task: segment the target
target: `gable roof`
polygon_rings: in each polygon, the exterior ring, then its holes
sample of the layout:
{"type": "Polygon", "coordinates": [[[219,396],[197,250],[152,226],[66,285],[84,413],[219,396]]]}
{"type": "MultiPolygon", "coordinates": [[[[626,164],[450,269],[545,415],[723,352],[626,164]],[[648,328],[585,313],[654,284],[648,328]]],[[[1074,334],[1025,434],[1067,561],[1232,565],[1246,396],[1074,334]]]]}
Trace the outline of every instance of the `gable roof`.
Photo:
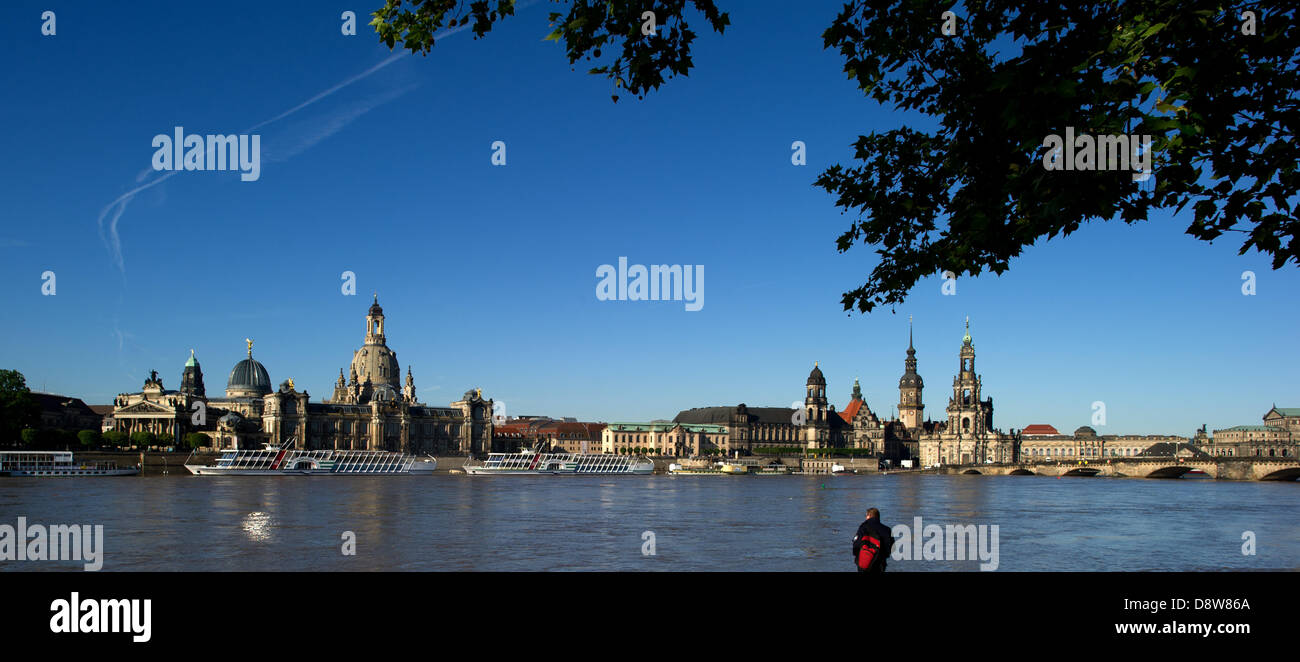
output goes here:
{"type": "Polygon", "coordinates": [[[838,412],[841,418],[846,422],[851,423],[866,400],[854,399],[847,405],[843,411],[838,412]]]}

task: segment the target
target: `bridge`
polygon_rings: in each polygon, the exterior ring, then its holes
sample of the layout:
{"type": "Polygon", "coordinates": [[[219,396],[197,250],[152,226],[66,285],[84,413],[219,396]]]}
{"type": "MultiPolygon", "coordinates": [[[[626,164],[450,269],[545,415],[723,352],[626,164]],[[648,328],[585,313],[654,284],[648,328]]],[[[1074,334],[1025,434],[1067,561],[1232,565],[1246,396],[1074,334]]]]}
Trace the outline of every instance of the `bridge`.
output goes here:
{"type": "Polygon", "coordinates": [[[1293,458],[1261,457],[1219,457],[1213,458],[1139,457],[1125,458],[1115,457],[1082,462],[1027,462],[1007,464],[965,465],[949,465],[930,470],[937,473],[952,474],[1011,475],[1136,477],[1143,478],[1178,478],[1195,469],[1199,469],[1212,478],[1224,480],[1290,481],[1300,479],[1300,460],[1293,458]]]}

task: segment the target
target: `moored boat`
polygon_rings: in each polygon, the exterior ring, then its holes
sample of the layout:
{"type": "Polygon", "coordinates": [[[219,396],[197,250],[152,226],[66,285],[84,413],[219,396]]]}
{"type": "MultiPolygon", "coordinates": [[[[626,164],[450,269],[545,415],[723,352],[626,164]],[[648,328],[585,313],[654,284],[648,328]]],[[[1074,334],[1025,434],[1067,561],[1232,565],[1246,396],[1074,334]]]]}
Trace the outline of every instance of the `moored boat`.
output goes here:
{"type": "Polygon", "coordinates": [[[291,441],[282,447],[270,446],[260,450],[224,450],[213,465],[184,464],[195,475],[425,475],[435,472],[437,460],[431,457],[418,458],[399,452],[371,450],[293,450],[291,441]]]}
{"type": "Polygon", "coordinates": [[[69,451],[2,451],[0,455],[0,476],[23,477],[73,477],[138,475],[140,471],[138,467],[130,467],[122,468],[111,462],[78,463],[74,460],[73,453],[69,451]]]}
{"type": "Polygon", "coordinates": [[[483,463],[478,465],[465,465],[463,469],[467,475],[526,475],[625,474],[646,475],[654,472],[654,463],[645,457],[605,454],[552,453],[534,449],[515,453],[491,453],[483,463]]]}
{"type": "Polygon", "coordinates": [[[717,464],[709,466],[687,466],[677,463],[673,463],[668,466],[667,474],[677,476],[719,476],[730,475],[721,470],[717,464]]]}

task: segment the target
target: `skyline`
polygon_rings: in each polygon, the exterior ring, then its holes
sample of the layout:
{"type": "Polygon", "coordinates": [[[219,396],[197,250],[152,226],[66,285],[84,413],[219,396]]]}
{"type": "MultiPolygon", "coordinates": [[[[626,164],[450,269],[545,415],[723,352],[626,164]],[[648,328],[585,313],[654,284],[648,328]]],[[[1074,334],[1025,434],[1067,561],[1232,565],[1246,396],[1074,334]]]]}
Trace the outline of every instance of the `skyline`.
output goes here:
{"type": "Polygon", "coordinates": [[[389,340],[425,402],[438,405],[473,387],[506,404],[508,415],[533,414],[615,422],[671,418],[678,410],[713,405],[789,406],[816,361],[827,374],[830,401],[842,409],[857,376],[871,410],[887,418],[896,402],[911,314],[929,418],[941,418],[967,315],[996,428],[1007,430],[1045,422],[1065,432],[1090,422],[1094,400],[1108,404],[1103,434],[1176,434],[1255,423],[1270,405],[1300,405],[1293,383],[1298,359],[1287,353],[1300,312],[1288,304],[1300,281],[1296,268],[1273,271],[1257,252],[1238,257],[1232,240],[1206,244],[1182,234],[1190,213],[1157,215],[1144,224],[1093,223],[1020,256],[1006,275],[958,279],[956,296],[944,296],[938,275],[923,281],[894,313],[845,314],[839,294],[860,284],[876,258],[868,247],[837,254],[834,240],[849,222],[812,182],[825,166],[850,159],[855,137],[907,117],[865,99],[842,74],[839,55],[822,49],[820,35],[840,5],[824,1],[795,14],[767,2],[733,8],[726,35],[700,33],[691,72],[641,100],[609,101],[605,80],[570,70],[556,45],[545,41],[545,10],[528,4],[482,40],[451,34],[425,58],[387,51],[363,23],[370,6],[240,5],[219,13],[162,4],[61,9],[57,36],[41,37],[35,2],[0,9],[0,58],[30,65],[6,68],[3,85],[27,101],[0,107],[4,215],[0,275],[7,310],[0,367],[19,369],[32,387],[107,405],[117,393],[135,391],[152,369],[173,389],[192,347],[216,390],[252,339],[275,384],[290,376],[319,402],[359,344],[365,307],[376,291],[391,323],[389,340]],[[260,179],[242,183],[237,173],[150,171],[151,139],[176,127],[197,133],[232,133],[256,126],[263,140],[260,179]],[[622,257],[632,263],[703,265],[708,276],[702,310],[685,310],[681,301],[601,301],[598,268],[622,257]],[[339,35],[339,11],[357,11],[358,35],[339,35]],[[808,166],[792,166],[790,144],[806,142],[808,166]],[[356,297],[339,293],[343,271],[356,273],[356,297]],[[508,165],[491,166],[492,143],[508,146],[508,165]],[[43,297],[41,273],[57,274],[57,295],[43,297]],[[1257,294],[1240,292],[1245,271],[1256,274],[1257,294]]]}

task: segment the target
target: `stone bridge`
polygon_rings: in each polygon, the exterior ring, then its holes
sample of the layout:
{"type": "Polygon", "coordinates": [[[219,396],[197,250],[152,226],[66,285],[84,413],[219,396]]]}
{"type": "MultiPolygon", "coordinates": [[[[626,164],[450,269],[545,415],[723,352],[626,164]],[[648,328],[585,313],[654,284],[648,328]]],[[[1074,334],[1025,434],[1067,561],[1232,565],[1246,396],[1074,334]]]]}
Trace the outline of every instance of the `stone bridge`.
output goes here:
{"type": "Polygon", "coordinates": [[[1226,480],[1292,481],[1300,479],[1300,461],[1294,458],[1232,457],[1199,459],[1195,458],[1120,458],[1116,457],[1086,462],[1056,462],[944,466],[929,471],[948,474],[1086,476],[1134,477],[1147,478],[1178,478],[1194,469],[1199,469],[1212,478],[1226,480]]]}

